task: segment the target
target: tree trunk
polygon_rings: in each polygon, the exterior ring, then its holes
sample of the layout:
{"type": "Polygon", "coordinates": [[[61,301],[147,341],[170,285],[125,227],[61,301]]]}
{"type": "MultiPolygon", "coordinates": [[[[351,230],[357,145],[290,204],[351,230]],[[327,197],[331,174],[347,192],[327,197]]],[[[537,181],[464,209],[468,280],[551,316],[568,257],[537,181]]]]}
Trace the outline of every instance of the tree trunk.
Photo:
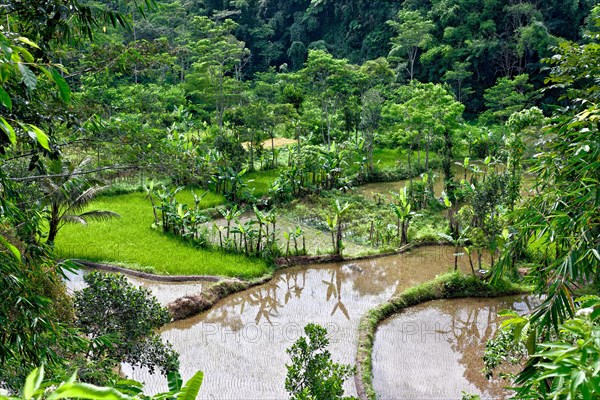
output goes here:
{"type": "Polygon", "coordinates": [[[253,133],[250,137],[250,164],[249,169],[250,171],[254,171],[254,135],[253,133]]]}
{"type": "Polygon", "coordinates": [[[274,142],[274,136],[272,132],[270,132],[272,149],[272,168],[275,169],[276,167],[275,153],[274,142]]]}
{"type": "Polygon", "coordinates": [[[430,145],[431,139],[429,135],[428,135],[426,139],[426,145],[425,164],[425,169],[428,174],[429,172],[429,155],[430,145]]]}

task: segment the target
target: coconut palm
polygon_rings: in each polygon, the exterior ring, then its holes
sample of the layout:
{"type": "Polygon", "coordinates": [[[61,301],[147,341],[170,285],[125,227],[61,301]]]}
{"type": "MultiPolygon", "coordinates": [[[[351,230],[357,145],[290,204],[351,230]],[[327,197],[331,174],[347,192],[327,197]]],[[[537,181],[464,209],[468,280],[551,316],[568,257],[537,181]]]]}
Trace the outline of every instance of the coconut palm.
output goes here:
{"type": "Polygon", "coordinates": [[[58,160],[51,163],[48,168],[49,176],[40,182],[43,190],[47,209],[47,217],[49,225],[47,243],[53,245],[58,231],[65,225],[69,223],[78,223],[84,225],[93,220],[104,220],[121,216],[111,211],[99,210],[85,210],[91,201],[106,187],[100,185],[99,181],[85,176],[86,166],[90,163],[90,159],[85,159],[78,163],[74,163],[63,160],[58,160]]]}

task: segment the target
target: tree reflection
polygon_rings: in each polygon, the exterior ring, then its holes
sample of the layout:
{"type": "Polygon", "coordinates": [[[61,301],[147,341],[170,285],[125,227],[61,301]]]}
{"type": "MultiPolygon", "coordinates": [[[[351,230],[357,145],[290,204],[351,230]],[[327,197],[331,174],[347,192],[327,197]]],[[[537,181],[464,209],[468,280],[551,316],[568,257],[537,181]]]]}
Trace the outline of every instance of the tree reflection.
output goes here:
{"type": "Polygon", "coordinates": [[[447,317],[442,320],[450,320],[444,332],[447,341],[454,352],[459,355],[458,361],[464,369],[464,377],[478,388],[482,393],[486,393],[496,398],[506,394],[504,387],[507,383],[501,379],[487,380],[482,371],[484,366],[483,359],[486,342],[493,337],[501,321],[497,314],[502,310],[507,309],[515,310],[519,312],[528,312],[536,306],[536,298],[524,296],[517,299],[513,298],[507,299],[480,299],[458,300],[440,302],[436,308],[447,317]]]}
{"type": "Polygon", "coordinates": [[[326,301],[329,302],[333,298],[335,299],[335,303],[333,307],[332,311],[330,315],[333,316],[339,309],[348,321],[350,318],[348,311],[346,307],[342,301],[342,271],[339,268],[331,270],[330,281],[322,280],[322,282],[326,287],[326,301]]]}

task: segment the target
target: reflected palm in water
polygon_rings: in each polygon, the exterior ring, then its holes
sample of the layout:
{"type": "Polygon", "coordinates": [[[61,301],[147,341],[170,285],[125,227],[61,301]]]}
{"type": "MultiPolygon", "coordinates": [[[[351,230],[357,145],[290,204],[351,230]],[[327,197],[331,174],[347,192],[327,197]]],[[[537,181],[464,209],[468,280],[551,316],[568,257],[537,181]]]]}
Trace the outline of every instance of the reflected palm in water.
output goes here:
{"type": "Polygon", "coordinates": [[[334,305],[331,314],[332,316],[339,310],[349,321],[350,317],[348,311],[346,307],[342,301],[342,279],[341,272],[338,268],[338,270],[331,270],[331,276],[330,281],[323,280],[322,282],[326,287],[326,301],[329,302],[333,297],[334,301],[334,305]]]}
{"type": "MultiPolygon", "coordinates": [[[[438,274],[448,271],[453,265],[453,249],[449,247],[432,246],[415,250],[408,254],[358,261],[351,265],[341,263],[296,267],[277,272],[270,282],[227,297],[208,311],[190,319],[173,323],[166,327],[162,334],[181,355],[181,368],[184,379],[198,368],[206,373],[201,396],[217,398],[239,398],[242,393],[244,398],[282,398],[286,396],[283,385],[286,373],[285,364],[289,360],[285,350],[301,335],[303,326],[310,322],[327,326],[332,336],[330,351],[337,362],[354,363],[359,318],[369,309],[411,286],[432,279],[438,274]]],[[[149,375],[142,371],[132,372],[124,368],[133,378],[146,381],[150,392],[162,391],[166,386],[164,378],[149,375]]],[[[346,384],[347,393],[356,394],[353,382],[346,384]]]]}

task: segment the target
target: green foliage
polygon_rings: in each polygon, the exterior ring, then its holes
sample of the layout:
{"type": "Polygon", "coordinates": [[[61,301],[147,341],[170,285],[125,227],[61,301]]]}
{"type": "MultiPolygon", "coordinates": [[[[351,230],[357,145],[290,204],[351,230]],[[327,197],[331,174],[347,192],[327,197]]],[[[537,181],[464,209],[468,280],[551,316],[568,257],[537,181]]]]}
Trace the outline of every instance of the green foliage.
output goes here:
{"type": "Polygon", "coordinates": [[[407,61],[406,69],[411,81],[415,78],[415,64],[419,55],[429,44],[433,38],[430,32],[434,29],[435,25],[431,20],[427,19],[418,11],[410,11],[402,8],[397,14],[394,20],[387,21],[387,23],[395,32],[397,35],[391,38],[392,48],[390,52],[391,57],[400,55],[405,57],[407,61]]]}
{"type": "Polygon", "coordinates": [[[296,400],[339,399],[349,399],[344,396],[343,383],[354,375],[355,371],[351,366],[334,363],[331,359],[331,355],[327,348],[329,342],[326,329],[316,324],[309,324],[304,327],[305,336],[300,337],[287,351],[291,359],[291,364],[286,364],[287,372],[285,387],[291,398],[296,400]]]}
{"type": "Polygon", "coordinates": [[[54,161],[48,169],[49,175],[55,175],[42,180],[41,185],[48,210],[48,232],[47,243],[52,245],[60,228],[68,223],[77,223],[85,226],[89,221],[102,220],[119,217],[116,213],[108,211],[86,209],[90,202],[103,190],[105,186],[100,186],[98,181],[89,178],[84,175],[90,160],[86,159],[77,164],[61,160],[54,161]]]}
{"type": "Polygon", "coordinates": [[[513,79],[504,77],[497,80],[496,85],[486,90],[484,95],[485,103],[488,108],[491,115],[495,120],[506,121],[510,115],[520,111],[530,105],[534,97],[533,89],[533,85],[528,82],[530,76],[526,74],[516,75],[513,79]]]}
{"type": "Polygon", "coordinates": [[[152,396],[142,395],[143,385],[135,381],[130,380],[117,382],[113,387],[103,387],[77,381],[77,373],[72,374],[67,380],[59,382],[54,380],[44,380],[45,371],[44,366],[31,370],[21,391],[21,397],[7,395],[0,393],[0,400],[55,400],[73,398],[92,400],[163,400],[167,399],[188,400],[196,400],[203,380],[203,373],[198,371],[183,385],[179,372],[175,371],[169,374],[168,380],[169,386],[169,392],[161,393],[152,396]]]}
{"type": "Polygon", "coordinates": [[[194,54],[191,73],[186,76],[186,85],[190,96],[214,109],[216,113],[215,120],[220,129],[223,125],[223,117],[225,110],[235,103],[239,96],[241,85],[241,71],[249,55],[249,51],[245,48],[244,43],[236,39],[232,32],[237,28],[237,24],[231,19],[227,19],[221,23],[217,23],[205,16],[197,16],[192,20],[192,25],[201,35],[200,39],[190,45],[194,54]]]}
{"type": "Polygon", "coordinates": [[[541,342],[535,343],[536,331],[531,319],[508,312],[501,314],[510,318],[503,321],[500,335],[488,344],[486,351],[486,367],[491,371],[508,358],[519,360],[518,356],[522,357],[528,353],[530,358],[522,372],[515,377],[516,390],[516,398],[530,398],[591,399],[600,396],[600,382],[598,374],[598,365],[600,361],[600,346],[598,342],[600,335],[600,297],[590,295],[575,300],[578,306],[578,311],[573,317],[561,323],[556,334],[541,342]]]}
{"type": "Polygon", "coordinates": [[[26,250],[24,242],[9,236],[4,227],[0,232],[0,293],[3,299],[0,304],[0,380],[4,386],[13,389],[21,385],[27,373],[34,366],[45,362],[52,370],[61,369],[66,362],[62,357],[70,352],[82,351],[82,341],[71,327],[69,322],[72,317],[71,304],[65,292],[64,286],[53,262],[46,253],[33,254],[26,250]]]}
{"type": "Polygon", "coordinates": [[[107,357],[117,363],[126,362],[136,366],[147,367],[152,373],[156,367],[164,374],[178,369],[179,365],[178,355],[168,343],[164,343],[154,331],[172,320],[169,312],[161,306],[148,289],[132,287],[124,276],[97,272],[93,272],[84,276],[87,287],[75,293],[76,326],[92,341],[87,355],[96,360],[107,357]]]}
{"type": "Polygon", "coordinates": [[[516,210],[516,231],[510,240],[495,276],[509,272],[514,266],[514,254],[519,254],[519,249],[525,248],[534,238],[545,244],[546,252],[543,263],[532,271],[540,292],[549,295],[535,314],[534,321],[546,328],[552,327],[556,330],[561,322],[573,315],[572,290],[574,286],[596,279],[598,275],[600,225],[597,216],[600,205],[596,190],[600,181],[600,148],[596,102],[599,91],[595,84],[590,85],[587,74],[568,75],[571,71],[568,66],[574,64],[592,74],[597,70],[596,64],[581,65],[594,50],[598,43],[593,43],[588,46],[564,45],[548,79],[552,82],[560,82],[565,89],[587,96],[585,100],[571,102],[567,114],[555,116],[551,125],[545,130],[546,148],[536,157],[533,171],[537,178],[536,188],[539,194],[529,199],[524,206],[516,210]]]}

